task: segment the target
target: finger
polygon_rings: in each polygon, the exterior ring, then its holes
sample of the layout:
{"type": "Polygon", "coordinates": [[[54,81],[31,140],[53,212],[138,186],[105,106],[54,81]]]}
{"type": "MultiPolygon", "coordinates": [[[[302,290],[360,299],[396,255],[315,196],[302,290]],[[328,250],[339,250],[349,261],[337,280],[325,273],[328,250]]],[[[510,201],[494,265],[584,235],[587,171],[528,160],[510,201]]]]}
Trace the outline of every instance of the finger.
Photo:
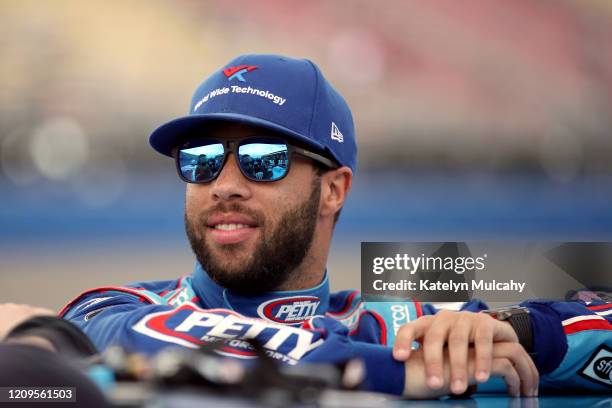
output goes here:
{"type": "Polygon", "coordinates": [[[539,380],[540,382],[539,372],[534,362],[529,354],[528,355],[528,360],[535,379],[535,385],[533,389],[532,396],[537,397],[538,397],[539,393],[539,380]]]}
{"type": "Polygon", "coordinates": [[[489,315],[483,314],[478,314],[478,322],[474,332],[474,346],[476,359],[475,364],[475,379],[479,382],[483,382],[487,381],[490,375],[493,349],[493,326],[489,323],[492,319],[489,315]]]}
{"type": "Polygon", "coordinates": [[[503,378],[506,383],[508,387],[508,393],[513,397],[518,397],[520,394],[520,380],[519,376],[510,360],[506,358],[494,358],[492,361],[492,374],[495,376],[499,376],[503,378]]]}
{"type": "Polygon", "coordinates": [[[514,347],[520,348],[519,356],[521,362],[515,365],[515,366],[521,380],[521,392],[523,396],[532,397],[536,397],[539,379],[537,374],[537,370],[534,370],[534,365],[530,357],[524,350],[522,346],[518,345],[514,347]]]}
{"type": "Polygon", "coordinates": [[[427,317],[422,317],[413,322],[408,323],[401,326],[397,333],[393,347],[393,355],[396,360],[400,361],[404,361],[408,359],[411,353],[413,341],[419,338],[422,338],[429,328],[434,318],[433,316],[425,316],[427,317]]]}
{"type": "Polygon", "coordinates": [[[433,322],[423,337],[422,346],[424,353],[425,368],[428,387],[435,389],[439,388],[444,385],[443,366],[444,361],[443,356],[443,349],[447,339],[449,327],[451,323],[450,317],[445,312],[439,312],[441,313],[433,322]]]}
{"type": "Polygon", "coordinates": [[[536,384],[534,378],[533,373],[529,364],[530,359],[526,354],[520,345],[513,343],[513,345],[515,350],[512,354],[512,360],[519,377],[521,384],[520,390],[522,396],[532,396],[532,391],[536,384]]]}
{"type": "Polygon", "coordinates": [[[520,383],[520,391],[523,396],[536,396],[539,379],[539,375],[532,360],[520,344],[506,342],[504,343],[497,343],[495,348],[494,355],[495,358],[507,358],[513,365],[519,377],[520,383]]]}
{"type": "Polygon", "coordinates": [[[467,387],[467,380],[468,376],[467,369],[467,364],[469,337],[471,332],[472,316],[468,316],[462,315],[452,324],[449,330],[448,341],[448,347],[451,375],[451,391],[456,394],[463,394],[467,387]]]}
{"type": "Polygon", "coordinates": [[[539,382],[540,378],[539,376],[539,372],[534,362],[531,357],[521,346],[521,348],[524,352],[526,360],[532,374],[533,381],[531,385],[530,396],[537,397],[539,393],[539,382]]]}

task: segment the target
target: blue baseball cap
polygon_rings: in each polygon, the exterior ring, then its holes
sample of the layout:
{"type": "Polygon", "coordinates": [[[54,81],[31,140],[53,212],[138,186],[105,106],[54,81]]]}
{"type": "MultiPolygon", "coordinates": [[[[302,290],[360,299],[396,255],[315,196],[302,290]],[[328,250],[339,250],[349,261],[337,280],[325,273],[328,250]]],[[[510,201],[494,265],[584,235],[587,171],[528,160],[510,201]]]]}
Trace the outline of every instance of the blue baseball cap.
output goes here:
{"type": "Polygon", "coordinates": [[[189,114],[159,126],[150,136],[150,145],[160,153],[170,157],[173,148],[194,137],[201,136],[199,132],[212,122],[228,121],[253,125],[272,130],[284,135],[288,140],[297,142],[334,159],[341,165],[350,167],[355,172],[357,163],[357,150],[354,127],[351,111],[343,97],[332,87],[315,64],[306,59],[296,59],[278,55],[243,55],[235,58],[204,81],[196,90],[191,101],[189,114]]]}

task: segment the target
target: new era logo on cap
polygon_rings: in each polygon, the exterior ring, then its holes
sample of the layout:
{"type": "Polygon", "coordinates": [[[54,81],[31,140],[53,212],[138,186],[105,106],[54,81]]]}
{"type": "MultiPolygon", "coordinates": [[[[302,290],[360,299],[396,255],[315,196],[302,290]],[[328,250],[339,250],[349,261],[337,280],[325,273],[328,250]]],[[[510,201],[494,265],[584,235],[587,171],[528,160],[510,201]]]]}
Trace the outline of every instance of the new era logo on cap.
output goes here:
{"type": "Polygon", "coordinates": [[[223,69],[223,72],[228,79],[230,81],[235,78],[242,82],[247,82],[242,75],[257,68],[257,66],[240,65],[235,67],[233,66],[223,69]]]}
{"type": "Polygon", "coordinates": [[[344,137],[337,126],[333,121],[331,124],[331,139],[334,140],[339,141],[337,142],[343,143],[344,139],[344,137]]]}

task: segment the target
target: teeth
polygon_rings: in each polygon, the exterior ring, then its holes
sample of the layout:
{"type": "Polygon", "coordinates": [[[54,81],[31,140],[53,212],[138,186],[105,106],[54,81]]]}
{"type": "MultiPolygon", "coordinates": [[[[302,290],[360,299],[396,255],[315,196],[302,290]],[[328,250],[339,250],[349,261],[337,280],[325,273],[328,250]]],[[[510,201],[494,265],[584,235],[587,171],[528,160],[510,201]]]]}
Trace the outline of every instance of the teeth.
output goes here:
{"type": "Polygon", "coordinates": [[[242,228],[249,228],[249,226],[245,224],[218,224],[213,227],[218,230],[230,231],[242,228]]]}

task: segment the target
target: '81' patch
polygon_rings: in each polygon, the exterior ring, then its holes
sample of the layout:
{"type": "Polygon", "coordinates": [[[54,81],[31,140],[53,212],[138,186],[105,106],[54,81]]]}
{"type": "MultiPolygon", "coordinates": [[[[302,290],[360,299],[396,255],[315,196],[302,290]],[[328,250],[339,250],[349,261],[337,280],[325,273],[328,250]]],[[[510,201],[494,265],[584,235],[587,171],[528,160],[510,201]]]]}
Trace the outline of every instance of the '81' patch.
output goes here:
{"type": "Polygon", "coordinates": [[[604,345],[603,345],[594,353],[579,373],[583,377],[591,381],[612,387],[612,349],[604,345]]]}

